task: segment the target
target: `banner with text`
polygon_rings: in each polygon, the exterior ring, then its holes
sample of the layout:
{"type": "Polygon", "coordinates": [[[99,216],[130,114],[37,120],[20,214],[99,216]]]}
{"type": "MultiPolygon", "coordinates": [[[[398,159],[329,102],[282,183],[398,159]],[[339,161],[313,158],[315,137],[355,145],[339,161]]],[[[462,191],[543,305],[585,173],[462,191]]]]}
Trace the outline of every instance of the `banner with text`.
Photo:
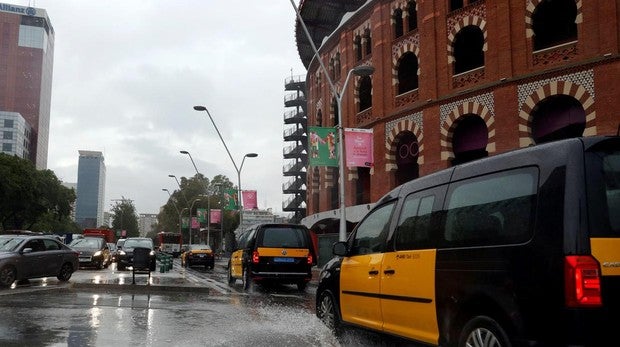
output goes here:
{"type": "Polygon", "coordinates": [[[257,194],[256,190],[243,190],[242,193],[243,201],[243,205],[242,205],[245,210],[248,210],[257,209],[257,194]]]}
{"type": "Polygon", "coordinates": [[[192,217],[191,228],[194,229],[200,228],[200,223],[198,222],[198,218],[196,217],[192,217]]]}
{"type": "Polygon", "coordinates": [[[345,141],[346,167],[372,167],[374,164],[374,158],[373,154],[374,150],[373,141],[373,129],[345,128],[344,131],[345,141]]]}
{"type": "Polygon", "coordinates": [[[337,148],[337,136],[336,129],[331,127],[314,127],[312,126],[308,128],[309,134],[308,138],[309,162],[309,166],[322,166],[337,167],[338,165],[337,148]]]}

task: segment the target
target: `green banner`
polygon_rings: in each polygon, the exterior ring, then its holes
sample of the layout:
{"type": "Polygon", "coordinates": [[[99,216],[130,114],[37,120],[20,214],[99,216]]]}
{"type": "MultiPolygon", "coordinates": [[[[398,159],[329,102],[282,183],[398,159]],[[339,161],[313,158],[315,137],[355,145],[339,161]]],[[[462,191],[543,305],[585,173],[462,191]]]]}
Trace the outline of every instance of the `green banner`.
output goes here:
{"type": "Polygon", "coordinates": [[[182,228],[189,228],[189,217],[182,217],[182,228]]]}
{"type": "Polygon", "coordinates": [[[207,210],[203,208],[198,208],[197,211],[197,215],[199,223],[207,223],[207,210]]]}
{"type": "Polygon", "coordinates": [[[227,189],[224,193],[225,204],[227,204],[223,207],[228,210],[237,210],[238,208],[238,191],[235,189],[227,189]]]}
{"type": "Polygon", "coordinates": [[[337,144],[337,136],[336,129],[332,127],[311,127],[309,129],[308,143],[309,153],[309,166],[321,166],[338,167],[338,155],[336,146],[337,144]]]}

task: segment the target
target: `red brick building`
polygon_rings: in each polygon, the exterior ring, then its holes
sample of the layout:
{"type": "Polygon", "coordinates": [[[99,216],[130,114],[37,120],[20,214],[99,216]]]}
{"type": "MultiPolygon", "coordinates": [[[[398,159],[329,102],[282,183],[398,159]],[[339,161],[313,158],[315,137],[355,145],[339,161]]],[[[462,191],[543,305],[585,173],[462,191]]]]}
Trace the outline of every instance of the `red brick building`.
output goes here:
{"type": "MultiPolygon", "coordinates": [[[[409,180],[462,162],[564,137],[617,134],[620,122],[617,103],[620,98],[620,60],[620,2],[609,0],[593,1],[571,0],[481,0],[477,1],[455,0],[425,1],[421,0],[366,1],[304,0],[299,9],[331,79],[342,96],[342,127],[374,129],[374,167],[345,168],[346,206],[361,205],[363,210],[391,189],[409,180]],[[358,65],[372,65],[376,71],[369,77],[352,76],[345,91],[341,90],[349,71],[358,65]]],[[[297,21],[297,40],[300,57],[308,69],[306,88],[308,126],[338,126],[338,112],[336,98],[299,21],[297,21]]],[[[337,224],[331,224],[338,216],[338,168],[308,167],[307,216],[303,222],[315,229],[337,231],[337,224]]]]}

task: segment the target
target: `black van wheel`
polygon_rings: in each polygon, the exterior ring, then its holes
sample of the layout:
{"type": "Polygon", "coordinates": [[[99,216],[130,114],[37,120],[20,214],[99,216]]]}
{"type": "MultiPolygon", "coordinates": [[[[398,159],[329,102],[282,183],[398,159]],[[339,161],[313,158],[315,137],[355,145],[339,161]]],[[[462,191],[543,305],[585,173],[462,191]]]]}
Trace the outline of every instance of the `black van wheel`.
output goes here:
{"type": "Polygon", "coordinates": [[[323,290],[319,295],[319,299],[316,306],[316,314],[319,319],[332,331],[337,334],[340,328],[340,320],[336,302],[331,292],[327,290],[323,290]]]}
{"type": "Polygon", "coordinates": [[[228,284],[231,285],[235,284],[236,280],[233,276],[232,273],[232,266],[230,262],[229,261],[228,268],[228,284]]]}
{"type": "Polygon", "coordinates": [[[242,278],[243,284],[243,289],[246,290],[250,289],[252,280],[251,277],[250,273],[250,269],[248,267],[244,267],[243,270],[242,278]]]}
{"type": "Polygon", "coordinates": [[[16,269],[12,266],[8,265],[0,269],[0,286],[3,287],[10,287],[16,279],[16,269]]]}
{"type": "Polygon", "coordinates": [[[73,272],[73,268],[72,267],[69,263],[64,263],[66,264],[63,264],[57,276],[57,279],[64,282],[68,281],[71,277],[73,272]]]}
{"type": "Polygon", "coordinates": [[[463,328],[459,338],[458,347],[474,346],[485,347],[510,347],[512,346],[506,333],[498,323],[493,319],[487,316],[476,316],[467,322],[463,328]]]}

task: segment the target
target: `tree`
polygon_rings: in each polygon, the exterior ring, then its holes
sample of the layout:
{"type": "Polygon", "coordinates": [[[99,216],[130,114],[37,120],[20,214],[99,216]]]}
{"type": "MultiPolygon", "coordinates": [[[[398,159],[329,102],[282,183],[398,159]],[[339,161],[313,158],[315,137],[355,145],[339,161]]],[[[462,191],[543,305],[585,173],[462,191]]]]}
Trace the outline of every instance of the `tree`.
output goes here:
{"type": "Polygon", "coordinates": [[[72,232],[79,229],[70,218],[72,206],[76,199],[75,190],[63,186],[61,182],[51,170],[39,170],[28,160],[0,153],[0,199],[0,222],[3,230],[12,229],[29,229],[35,231],[42,231],[58,233],[72,232]]]}
{"type": "Polygon", "coordinates": [[[125,237],[136,237],[140,236],[139,233],[138,222],[138,218],[135,207],[132,200],[123,198],[120,200],[116,201],[114,206],[112,207],[111,212],[113,216],[112,229],[115,230],[126,231],[125,237]]]}

